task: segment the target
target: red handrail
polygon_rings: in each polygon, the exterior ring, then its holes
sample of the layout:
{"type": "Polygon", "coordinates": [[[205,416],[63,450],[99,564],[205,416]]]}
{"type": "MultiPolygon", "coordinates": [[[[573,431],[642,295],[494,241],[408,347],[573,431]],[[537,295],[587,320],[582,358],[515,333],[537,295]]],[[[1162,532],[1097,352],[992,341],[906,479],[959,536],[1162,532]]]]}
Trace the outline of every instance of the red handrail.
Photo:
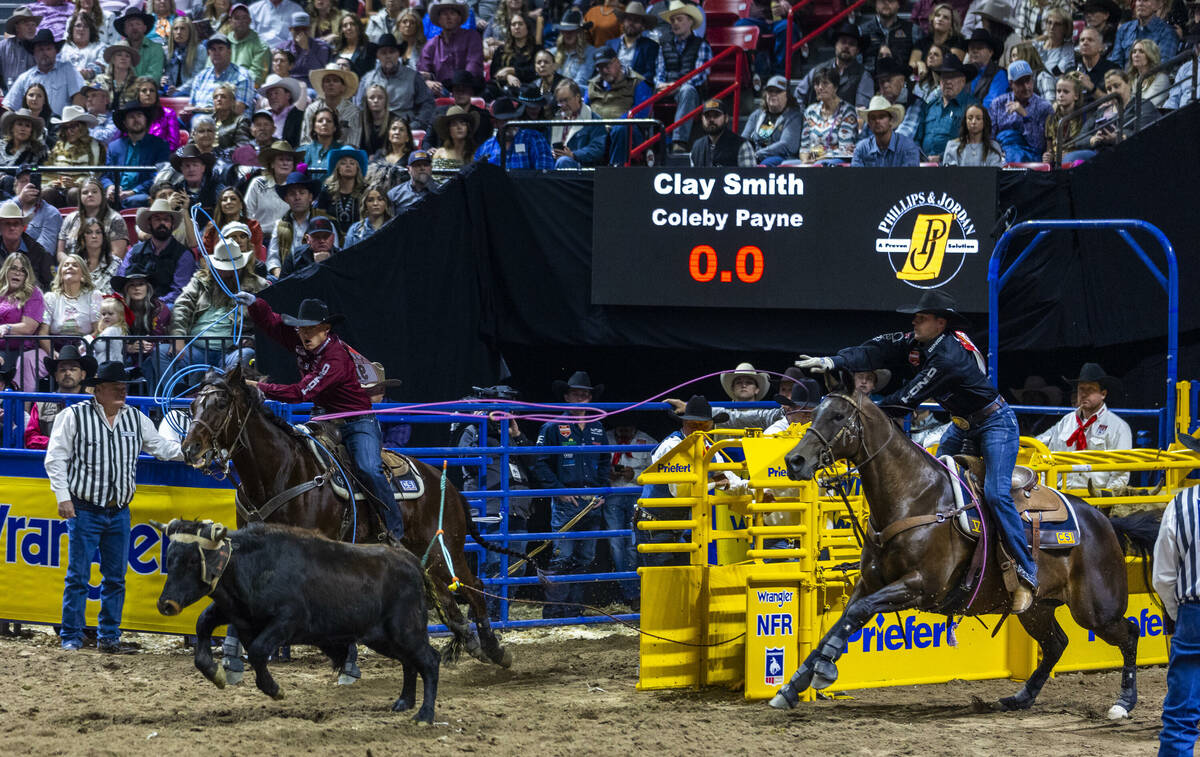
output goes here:
{"type": "Polygon", "coordinates": [[[787,39],[785,59],[785,76],[790,82],[791,78],[792,60],[795,51],[849,15],[860,6],[864,4],[865,0],[857,0],[829,19],[824,23],[794,43],[790,43],[793,31],[793,15],[795,11],[813,1],[811,0],[801,0],[789,10],[787,22],[787,39]]]}
{"type": "MultiPolygon", "coordinates": [[[[710,60],[671,83],[668,87],[656,93],[629,111],[628,117],[634,117],[636,113],[665,99],[682,85],[703,71],[710,68],[723,59],[744,52],[741,47],[732,46],[713,56],[710,60]]],[[[733,118],[732,129],[737,132],[740,109],[740,93],[743,74],[742,68],[745,63],[744,55],[737,58],[734,82],[715,95],[710,99],[720,99],[732,92],[734,96],[733,118]]],[[[663,130],[630,150],[626,165],[635,157],[662,139],[681,124],[691,118],[703,108],[703,104],[683,117],[665,126],[663,130]]]]}

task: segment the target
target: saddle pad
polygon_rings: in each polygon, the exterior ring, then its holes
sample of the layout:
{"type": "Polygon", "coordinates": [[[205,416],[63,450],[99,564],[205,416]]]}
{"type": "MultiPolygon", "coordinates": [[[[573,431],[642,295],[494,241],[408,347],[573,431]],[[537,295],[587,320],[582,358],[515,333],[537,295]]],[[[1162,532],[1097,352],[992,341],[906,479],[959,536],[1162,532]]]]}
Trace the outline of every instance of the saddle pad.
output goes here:
{"type": "MultiPolygon", "coordinates": [[[[418,499],[423,496],[425,489],[424,480],[417,472],[415,464],[408,458],[387,450],[383,450],[383,460],[394,491],[394,500],[399,501],[418,499]]],[[[303,434],[311,452],[321,463],[328,463],[328,456],[309,434],[303,434]]],[[[348,499],[349,493],[342,483],[340,475],[335,475],[329,480],[335,494],[343,499],[348,499]]],[[[349,457],[344,447],[339,445],[334,451],[343,467],[350,466],[349,457]]],[[[355,491],[355,501],[364,500],[364,492],[355,491]]]]}
{"type": "MultiPolygon", "coordinates": [[[[1051,489],[1042,489],[1057,495],[1061,502],[1066,516],[1061,522],[1048,522],[1043,520],[1040,524],[1039,549],[1052,550],[1068,549],[1079,545],[1081,536],[1074,507],[1061,493],[1051,489]]],[[[977,540],[982,532],[978,508],[970,508],[955,519],[956,526],[964,535],[973,540],[977,540]]],[[[1028,521],[1027,513],[1022,516],[1025,534],[1026,544],[1032,548],[1032,524],[1028,521]]]]}

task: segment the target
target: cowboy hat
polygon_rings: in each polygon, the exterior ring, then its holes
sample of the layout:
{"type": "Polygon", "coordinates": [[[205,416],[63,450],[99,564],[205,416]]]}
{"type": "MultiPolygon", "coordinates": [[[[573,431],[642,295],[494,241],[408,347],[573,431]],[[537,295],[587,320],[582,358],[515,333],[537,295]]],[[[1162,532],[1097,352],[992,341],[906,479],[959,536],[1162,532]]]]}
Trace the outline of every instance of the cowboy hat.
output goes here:
{"type": "Polygon", "coordinates": [[[331,150],[327,154],[325,167],[328,174],[332,174],[338,163],[343,158],[354,158],[358,164],[360,169],[360,173],[366,174],[368,157],[365,151],[349,146],[342,146],[331,150]]]}
{"type": "Polygon", "coordinates": [[[238,244],[231,242],[219,241],[214,247],[209,258],[212,267],[218,271],[241,271],[252,254],[247,251],[243,251],[238,244]]]}
{"type": "Polygon", "coordinates": [[[553,99],[553,93],[542,93],[539,83],[533,82],[520,87],[516,99],[527,106],[546,107],[550,105],[553,99]]]}
{"type": "Polygon", "coordinates": [[[583,15],[581,10],[572,6],[566,10],[563,15],[558,26],[559,31],[572,31],[587,30],[592,28],[593,24],[583,20],[583,15]]]}
{"type": "Polygon", "coordinates": [[[38,30],[34,37],[28,40],[23,40],[19,43],[26,51],[32,54],[36,46],[42,44],[50,44],[55,46],[56,50],[61,50],[65,43],[65,39],[60,40],[55,38],[52,32],[49,29],[43,28],[38,30]]]}
{"type": "Polygon", "coordinates": [[[357,92],[359,81],[358,77],[354,72],[335,67],[328,67],[311,70],[308,77],[315,91],[319,94],[323,92],[322,85],[324,79],[328,76],[332,75],[341,78],[347,92],[352,93],[357,92]]]}
{"type": "Polygon", "coordinates": [[[27,6],[21,6],[14,10],[12,14],[7,20],[5,24],[5,33],[11,35],[15,36],[16,32],[16,24],[25,20],[32,20],[41,23],[43,17],[32,13],[27,6]]]}
{"type": "Polygon", "coordinates": [[[667,9],[658,14],[660,18],[669,22],[672,17],[681,13],[688,15],[693,21],[695,29],[704,24],[704,17],[702,12],[696,5],[678,0],[671,0],[667,9]]]}
{"type": "Polygon", "coordinates": [[[125,132],[125,120],[128,115],[135,112],[141,112],[147,118],[147,126],[153,121],[157,119],[158,115],[161,111],[159,106],[144,106],[134,101],[122,106],[113,113],[113,121],[119,130],[125,132]]]}
{"type": "Polygon", "coordinates": [[[993,60],[997,59],[1001,56],[1002,50],[1002,44],[990,33],[986,29],[980,28],[976,28],[967,42],[968,48],[974,43],[984,44],[992,50],[992,56],[993,60]]]}
{"type": "Polygon", "coordinates": [[[524,115],[526,105],[510,98],[499,98],[493,103],[492,110],[492,117],[497,120],[505,121],[519,118],[524,115]]]}
{"type": "Polygon", "coordinates": [[[989,20],[1007,27],[1011,30],[1015,28],[1014,10],[1007,0],[978,0],[972,4],[966,15],[974,14],[980,18],[989,20]]]}
{"type": "Polygon", "coordinates": [[[955,53],[946,53],[943,57],[943,61],[941,65],[933,70],[937,73],[944,75],[961,75],[969,80],[974,79],[978,71],[977,67],[972,64],[964,63],[955,53]]]}
{"type": "Polygon", "coordinates": [[[271,143],[270,147],[264,148],[258,153],[258,163],[265,168],[270,169],[271,163],[275,157],[282,155],[291,155],[298,164],[304,157],[303,153],[294,149],[290,143],[285,140],[277,140],[271,143]]]}
{"type": "Polygon", "coordinates": [[[776,394],[773,400],[784,407],[794,410],[814,409],[818,406],[824,394],[818,382],[814,379],[805,377],[799,379],[793,384],[790,395],[776,394]]]}
{"type": "Polygon", "coordinates": [[[592,401],[597,400],[604,391],[604,384],[592,384],[589,374],[584,371],[576,371],[565,381],[555,379],[552,383],[552,389],[554,393],[560,397],[563,397],[569,389],[583,389],[592,393],[592,401]]]}
{"type": "Polygon", "coordinates": [[[405,49],[405,45],[399,42],[393,34],[389,32],[381,35],[375,45],[375,51],[377,52],[384,49],[393,48],[403,52],[405,49]]]}
{"type": "Polygon", "coordinates": [[[1056,406],[1061,404],[1064,392],[1060,387],[1048,383],[1045,378],[1039,375],[1029,375],[1021,388],[1010,388],[1011,395],[1019,402],[1026,404],[1043,404],[1051,406],[1056,406]],[[1047,400],[1043,403],[1034,402],[1032,395],[1039,394],[1047,400]]]}
{"type": "Polygon", "coordinates": [[[78,122],[90,127],[98,125],[98,119],[83,108],[72,105],[68,105],[63,109],[61,118],[57,117],[51,117],[51,123],[57,125],[61,125],[78,122]]]}
{"type": "Polygon", "coordinates": [[[836,43],[838,39],[845,37],[849,37],[855,40],[856,45],[860,50],[865,50],[870,44],[870,40],[861,33],[856,25],[849,22],[843,22],[836,30],[831,39],[836,43]]]}
{"type": "Polygon", "coordinates": [[[105,48],[103,55],[103,60],[107,63],[111,63],[114,55],[118,52],[127,52],[131,57],[132,65],[136,67],[140,62],[141,58],[139,51],[124,43],[116,43],[105,48]]]}
{"type": "Polygon", "coordinates": [[[885,56],[877,59],[874,76],[876,80],[885,77],[889,77],[898,75],[908,78],[912,73],[912,69],[904,62],[892,56],[885,56]]]}
{"type": "Polygon", "coordinates": [[[302,186],[308,189],[315,197],[319,190],[319,182],[309,177],[306,172],[294,171],[288,175],[283,185],[274,186],[276,194],[282,199],[286,201],[286,192],[289,187],[296,186],[302,186]]]}
{"type": "Polygon", "coordinates": [[[155,17],[141,9],[131,6],[113,22],[113,26],[117,33],[122,37],[127,37],[125,30],[126,21],[136,18],[142,20],[147,28],[147,32],[155,27],[155,17]]]}
{"type": "Polygon", "coordinates": [[[1095,383],[1108,392],[1120,389],[1121,383],[1118,378],[1108,375],[1104,369],[1097,363],[1085,363],[1081,368],[1079,377],[1074,379],[1063,377],[1066,382],[1075,385],[1082,383],[1095,383]]]}
{"type": "Polygon", "coordinates": [[[176,149],[170,156],[170,163],[175,170],[182,173],[182,167],[184,159],[195,159],[200,160],[204,163],[206,170],[211,170],[215,163],[215,156],[210,152],[203,152],[198,149],[194,143],[188,143],[176,149]]]}
{"type": "Polygon", "coordinates": [[[125,276],[112,276],[110,279],[110,286],[114,292],[123,293],[125,289],[129,284],[137,282],[145,282],[149,284],[149,278],[146,272],[139,270],[129,271],[125,276]]]}
{"type": "Polygon", "coordinates": [[[723,373],[720,377],[720,382],[725,392],[730,399],[734,399],[732,389],[734,380],[738,377],[745,376],[754,378],[757,388],[755,400],[761,400],[767,396],[770,388],[770,380],[768,374],[764,372],[757,372],[752,364],[744,362],[739,364],[733,371],[723,373]]]}
{"type": "Polygon", "coordinates": [[[225,224],[220,230],[220,234],[227,238],[234,233],[242,233],[249,237],[253,236],[247,224],[240,221],[232,221],[225,224]]]}
{"type": "Polygon", "coordinates": [[[658,22],[658,17],[647,12],[643,3],[634,0],[625,5],[624,10],[619,9],[615,12],[618,20],[622,20],[627,16],[638,18],[648,27],[656,26],[658,22]]]}
{"type": "Polygon", "coordinates": [[[888,112],[891,117],[893,126],[897,126],[903,121],[905,110],[903,106],[897,103],[892,103],[885,97],[881,95],[874,95],[870,101],[867,108],[857,108],[858,118],[861,123],[865,123],[869,114],[876,112],[888,112]]]}
{"type": "Polygon", "coordinates": [[[155,199],[150,206],[137,209],[135,227],[147,234],[152,233],[149,224],[151,215],[164,213],[170,214],[173,220],[172,225],[172,231],[178,228],[184,217],[184,213],[180,210],[175,210],[167,199],[155,199]]]}
{"type": "Polygon", "coordinates": [[[300,303],[296,317],[286,314],[280,314],[281,320],[287,325],[299,328],[324,324],[334,325],[345,319],[343,315],[330,313],[328,306],[321,300],[316,298],[307,298],[300,303]]]}
{"type": "Polygon", "coordinates": [[[439,137],[441,144],[449,144],[451,140],[449,134],[449,128],[452,121],[456,119],[462,119],[468,121],[470,133],[474,133],[479,124],[479,115],[475,111],[462,108],[456,105],[451,105],[446,112],[435,120],[434,128],[439,137]]]}
{"type": "Polygon", "coordinates": [[[948,294],[938,289],[924,291],[916,305],[902,307],[897,309],[898,313],[908,314],[927,313],[946,319],[951,325],[966,326],[970,323],[957,309],[955,300],[948,294]]]}
{"type": "Polygon", "coordinates": [[[893,375],[890,369],[883,368],[866,371],[855,371],[852,373],[872,373],[874,376],[876,392],[881,390],[889,384],[893,375]]]}
{"type": "Polygon", "coordinates": [[[475,74],[468,70],[464,69],[460,69],[455,71],[451,79],[447,80],[443,84],[447,90],[453,91],[456,87],[469,87],[474,95],[478,95],[483,91],[484,83],[475,74]]]}
{"type": "Polygon", "coordinates": [[[708,422],[721,423],[729,420],[729,414],[724,411],[714,413],[709,401],[703,395],[693,395],[687,402],[684,409],[680,414],[668,409],[666,412],[670,417],[678,421],[708,422]]]}
{"type": "Polygon", "coordinates": [[[43,363],[48,373],[52,375],[56,372],[58,366],[61,362],[68,361],[78,362],[85,372],[85,376],[93,374],[97,371],[97,362],[94,357],[81,353],[77,345],[68,344],[60,348],[57,359],[50,356],[43,358],[43,363]]]}
{"type": "Polygon", "coordinates": [[[9,129],[14,121],[19,120],[26,120],[32,123],[36,131],[40,131],[44,130],[45,124],[44,120],[30,112],[27,108],[21,108],[15,111],[7,111],[0,119],[0,133],[6,133],[9,129]]]}
{"type": "Polygon", "coordinates": [[[94,387],[104,383],[128,383],[138,380],[140,372],[133,370],[127,371],[123,363],[118,361],[109,361],[99,365],[93,376],[85,378],[81,385],[88,387],[94,387]]]}
{"type": "Polygon", "coordinates": [[[427,17],[432,20],[434,24],[440,27],[438,22],[440,13],[447,10],[457,11],[460,14],[464,22],[469,18],[470,14],[469,7],[466,0],[435,0],[428,6],[427,13],[427,17]]]}
{"type": "Polygon", "coordinates": [[[278,74],[272,73],[266,79],[262,85],[258,90],[259,94],[265,97],[270,89],[281,88],[287,91],[291,94],[293,104],[300,99],[303,89],[303,85],[297,80],[291,77],[280,77],[278,74]]]}
{"type": "Polygon", "coordinates": [[[28,223],[33,214],[25,214],[15,200],[8,200],[0,204],[0,221],[20,219],[24,223],[28,223]]]}

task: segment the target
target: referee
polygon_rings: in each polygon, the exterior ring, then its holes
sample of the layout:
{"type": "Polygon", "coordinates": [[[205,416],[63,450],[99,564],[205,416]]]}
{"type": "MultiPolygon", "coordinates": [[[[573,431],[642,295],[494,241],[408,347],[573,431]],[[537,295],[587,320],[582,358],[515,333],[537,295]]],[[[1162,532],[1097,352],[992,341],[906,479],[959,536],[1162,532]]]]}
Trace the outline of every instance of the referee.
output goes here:
{"type": "Polygon", "coordinates": [[[94,398],[70,406],[58,415],[49,438],[45,466],[61,517],[67,519],[69,538],[68,563],[63,596],[61,648],[76,651],[82,646],[91,559],[99,548],[101,577],[98,650],[107,653],[124,653],[130,651],[119,643],[130,535],[129,504],[134,494],[138,452],[145,451],[160,459],[182,459],[179,444],[161,437],[148,417],[125,403],[128,382],[132,380],[120,361],[100,364],[94,377],[86,379],[82,385],[94,387],[94,398]]]}
{"type": "MultiPolygon", "coordinates": [[[[1167,679],[1167,692],[1163,705],[1159,756],[1192,755],[1198,734],[1197,724],[1200,719],[1200,493],[1196,486],[1178,493],[1164,511],[1154,553],[1153,586],[1162,601],[1165,613],[1175,621],[1175,632],[1171,643],[1167,679]]],[[[1193,451],[1200,452],[1200,439],[1180,434],[1179,441],[1193,451]]]]}

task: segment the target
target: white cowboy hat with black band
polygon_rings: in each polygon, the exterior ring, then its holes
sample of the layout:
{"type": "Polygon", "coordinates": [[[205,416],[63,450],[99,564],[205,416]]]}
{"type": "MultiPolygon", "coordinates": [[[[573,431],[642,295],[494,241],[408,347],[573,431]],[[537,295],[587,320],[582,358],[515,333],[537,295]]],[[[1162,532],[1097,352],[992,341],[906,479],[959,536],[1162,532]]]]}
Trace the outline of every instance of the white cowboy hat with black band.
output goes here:
{"type": "Polygon", "coordinates": [[[247,261],[251,256],[250,252],[242,250],[238,244],[230,241],[219,241],[214,247],[208,259],[216,270],[229,272],[240,271],[244,268],[247,261]]]}
{"type": "Polygon", "coordinates": [[[731,372],[726,372],[720,376],[720,382],[729,399],[735,399],[733,393],[733,383],[736,378],[745,376],[753,378],[757,386],[755,400],[763,400],[770,391],[770,379],[767,373],[757,371],[751,363],[742,362],[731,372]]]}
{"type": "Polygon", "coordinates": [[[259,94],[266,97],[269,90],[277,88],[281,88],[289,92],[292,97],[292,103],[297,102],[301,97],[303,85],[297,79],[290,77],[281,77],[277,74],[271,73],[258,90],[259,94]]]}

